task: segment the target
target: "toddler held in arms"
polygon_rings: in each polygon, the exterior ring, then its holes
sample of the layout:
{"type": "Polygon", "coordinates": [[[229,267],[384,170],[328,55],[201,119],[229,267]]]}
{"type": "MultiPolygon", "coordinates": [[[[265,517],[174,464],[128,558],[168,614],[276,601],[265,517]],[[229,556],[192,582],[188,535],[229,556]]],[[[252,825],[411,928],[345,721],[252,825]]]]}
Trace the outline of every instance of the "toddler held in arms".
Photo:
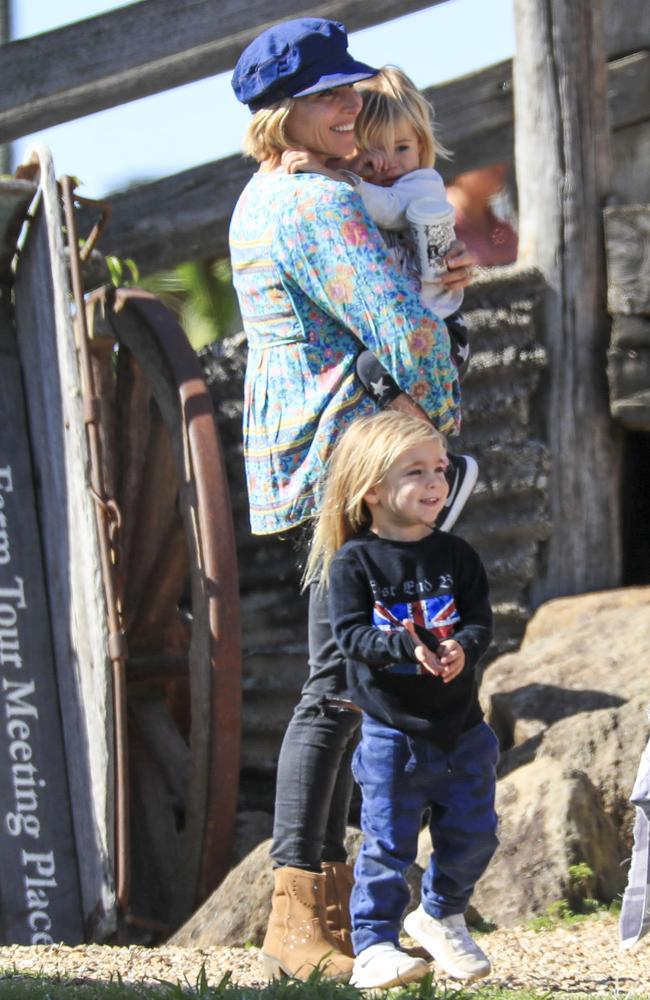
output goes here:
{"type": "Polygon", "coordinates": [[[328,160],[325,167],[315,156],[298,149],[285,151],[281,160],[288,172],[315,172],[350,184],[357,189],[370,216],[380,229],[398,267],[419,282],[422,303],[445,322],[449,333],[452,359],[462,376],[467,368],[469,357],[467,328],[459,310],[463,297],[462,291],[454,286],[453,270],[431,281],[422,279],[416,258],[416,248],[407,216],[410,206],[433,205],[453,219],[453,208],[447,198],[442,178],[434,168],[435,156],[447,152],[435,138],[431,119],[433,110],[407,75],[397,67],[384,66],[376,76],[356,86],[363,99],[363,106],[355,122],[356,154],[343,160],[328,160]]]}

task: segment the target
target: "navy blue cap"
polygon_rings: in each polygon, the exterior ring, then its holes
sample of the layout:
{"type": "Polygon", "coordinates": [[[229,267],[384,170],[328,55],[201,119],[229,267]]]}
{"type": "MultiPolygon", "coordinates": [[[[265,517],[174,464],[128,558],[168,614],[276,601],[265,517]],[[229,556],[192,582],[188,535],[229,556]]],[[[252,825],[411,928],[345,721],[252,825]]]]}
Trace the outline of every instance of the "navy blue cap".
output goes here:
{"type": "Polygon", "coordinates": [[[254,111],[267,107],[288,97],[301,97],[328,89],[351,84],[376,75],[378,70],[353,59],[347,50],[348,44],[346,28],[338,22],[319,18],[301,18],[278,23],[260,34],[244,51],[236,64],[231,83],[237,99],[254,111]]]}

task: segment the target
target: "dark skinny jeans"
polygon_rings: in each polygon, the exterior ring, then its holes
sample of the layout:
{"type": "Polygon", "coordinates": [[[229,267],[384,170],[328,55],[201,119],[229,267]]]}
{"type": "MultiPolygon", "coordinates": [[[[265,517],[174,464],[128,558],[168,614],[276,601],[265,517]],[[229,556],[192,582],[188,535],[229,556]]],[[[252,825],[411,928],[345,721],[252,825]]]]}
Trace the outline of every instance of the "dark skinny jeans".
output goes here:
{"type": "Polygon", "coordinates": [[[351,761],[361,717],[358,712],[331,706],[327,700],[345,695],[345,663],[333,636],[329,620],[326,593],[311,586],[309,598],[309,674],[285,734],[278,761],[274,827],[271,854],[275,866],[288,866],[320,872],[322,861],[346,861],[344,842],[348,813],[353,787],[351,761]]]}

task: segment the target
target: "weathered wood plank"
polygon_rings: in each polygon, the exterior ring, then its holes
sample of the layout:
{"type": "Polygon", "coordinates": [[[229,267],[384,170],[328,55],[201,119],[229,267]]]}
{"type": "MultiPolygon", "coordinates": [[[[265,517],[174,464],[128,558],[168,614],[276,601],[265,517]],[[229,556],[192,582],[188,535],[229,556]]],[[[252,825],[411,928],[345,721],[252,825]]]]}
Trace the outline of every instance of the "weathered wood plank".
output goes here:
{"type": "Polygon", "coordinates": [[[549,491],[553,526],[544,567],[533,591],[536,604],[553,596],[618,586],[621,572],[620,436],[610,416],[604,361],[609,334],[609,319],[604,308],[606,289],[604,243],[601,207],[612,183],[607,112],[607,80],[602,33],[602,0],[515,0],[517,51],[514,88],[520,225],[518,262],[539,267],[549,288],[543,303],[543,321],[549,359],[546,429],[553,462],[549,491]]]}
{"type": "Polygon", "coordinates": [[[607,94],[610,125],[615,130],[625,128],[650,119],[650,51],[646,50],[633,53],[608,64],[607,94]]]}
{"type": "MultiPolygon", "coordinates": [[[[425,90],[425,96],[433,103],[440,140],[453,151],[453,158],[449,161],[439,160],[436,165],[445,180],[463,171],[498,162],[510,162],[513,158],[514,120],[512,89],[512,62],[508,60],[471,75],[425,90]]],[[[613,130],[617,131],[650,119],[650,51],[637,51],[631,55],[611,61],[607,66],[607,91],[610,125],[613,130]]]]}
{"type": "MultiPolygon", "coordinates": [[[[218,6],[209,0],[192,0],[183,5],[183,18],[179,18],[177,0],[145,0],[50,32],[4,45],[0,68],[0,142],[225,71],[232,67],[243,49],[266,23],[307,14],[341,19],[351,32],[437,4],[446,0],[376,0],[371,5],[353,0],[330,0],[319,5],[303,0],[251,0],[245,5],[236,0],[222,0],[218,6]]],[[[614,58],[650,46],[650,8],[645,0],[628,0],[623,8],[613,0],[607,0],[605,24],[608,54],[614,58]]],[[[465,104],[462,115],[473,115],[474,105],[465,104]]]]}
{"type": "Polygon", "coordinates": [[[650,431],[650,277],[647,264],[650,247],[650,205],[631,205],[611,207],[605,210],[605,228],[608,274],[608,307],[614,318],[607,365],[611,413],[625,426],[634,430],[650,431]]]}
{"type": "Polygon", "coordinates": [[[605,45],[608,58],[617,58],[636,51],[642,48],[650,48],[650,4],[645,0],[609,0],[605,0],[603,5],[605,45]]]}
{"type": "Polygon", "coordinates": [[[80,886],[58,696],[50,617],[44,582],[43,561],[36,511],[25,403],[15,333],[7,297],[0,298],[0,486],[0,938],[3,942],[30,945],[59,943],[78,944],[84,940],[80,886]]]}
{"type": "Polygon", "coordinates": [[[607,354],[608,359],[607,370],[612,415],[626,427],[632,430],[650,432],[650,319],[642,316],[616,315],[613,324],[611,342],[607,354]]]}
{"type": "Polygon", "coordinates": [[[309,15],[334,18],[346,24],[350,32],[434,5],[446,0],[373,0],[372,4],[346,0],[312,3],[307,0],[249,0],[244,4],[237,0],[186,0],[180,10],[177,0],[145,0],[47,33],[4,45],[0,69],[0,143],[42,129],[231,69],[243,49],[265,25],[286,18],[309,15]]]}
{"type": "Polygon", "coordinates": [[[22,251],[15,284],[15,314],[29,420],[29,431],[35,478],[38,484],[37,507],[44,562],[74,821],[86,936],[101,941],[114,930],[116,917],[113,876],[113,717],[108,639],[94,505],[87,483],[88,453],[62,243],[59,198],[49,152],[41,146],[33,154],[40,167],[41,201],[22,251]]]}
{"type": "Polygon", "coordinates": [[[437,133],[442,142],[455,152],[458,141],[474,139],[488,131],[512,124],[513,116],[512,85],[512,60],[505,60],[483,70],[425,89],[424,94],[433,106],[437,125],[437,133]]]}
{"type": "MultiPolygon", "coordinates": [[[[100,245],[104,252],[135,258],[142,275],[189,260],[228,255],[227,228],[236,201],[242,188],[256,168],[254,162],[235,155],[117,194],[110,199],[114,210],[100,245]]],[[[507,61],[455,81],[427,89],[425,93],[434,106],[442,141],[452,148],[455,155],[452,161],[438,160],[437,167],[446,179],[467,169],[513,159],[512,64],[507,61]]],[[[638,119],[639,109],[644,107],[647,116],[647,92],[643,92],[643,81],[650,73],[650,53],[642,53],[611,64],[608,68],[608,88],[614,94],[613,125],[620,128],[638,119]]],[[[81,216],[83,226],[89,230],[95,219],[87,209],[81,216]]]]}
{"type": "Polygon", "coordinates": [[[604,213],[608,275],[608,308],[611,313],[650,315],[650,274],[648,270],[648,260],[650,256],[650,206],[646,205],[609,206],[604,213]]]}
{"type": "MultiPolygon", "coordinates": [[[[256,164],[251,160],[235,155],[124,192],[109,199],[113,207],[111,218],[101,240],[100,249],[105,253],[134,259],[141,273],[145,274],[189,260],[228,255],[227,229],[234,206],[242,189],[256,168],[256,164]]],[[[82,227],[90,229],[94,217],[86,210],[82,210],[80,217],[82,227]]]]}

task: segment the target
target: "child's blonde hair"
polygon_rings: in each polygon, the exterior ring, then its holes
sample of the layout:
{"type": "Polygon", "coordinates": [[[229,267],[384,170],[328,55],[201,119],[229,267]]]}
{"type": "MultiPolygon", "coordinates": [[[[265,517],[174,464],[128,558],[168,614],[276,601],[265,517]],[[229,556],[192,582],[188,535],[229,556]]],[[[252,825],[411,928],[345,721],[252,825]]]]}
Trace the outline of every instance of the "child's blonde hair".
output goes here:
{"type": "Polygon", "coordinates": [[[359,147],[367,152],[393,150],[395,142],[399,122],[406,121],[413,126],[420,143],[420,168],[433,166],[437,156],[447,157],[451,154],[434,136],[433,109],[409,77],[398,67],[388,65],[383,67],[376,76],[364,81],[356,86],[363,99],[363,106],[355,122],[355,133],[359,147]]]}
{"type": "Polygon", "coordinates": [[[331,561],[340,547],[372,524],[370,514],[364,498],[369,490],[380,483],[396,460],[408,449],[433,439],[446,449],[445,437],[427,421],[401,412],[387,410],[354,421],[337,442],[329,462],[321,510],[316,519],[310,550],[303,579],[304,587],[318,580],[323,584],[327,583],[331,561]]]}

